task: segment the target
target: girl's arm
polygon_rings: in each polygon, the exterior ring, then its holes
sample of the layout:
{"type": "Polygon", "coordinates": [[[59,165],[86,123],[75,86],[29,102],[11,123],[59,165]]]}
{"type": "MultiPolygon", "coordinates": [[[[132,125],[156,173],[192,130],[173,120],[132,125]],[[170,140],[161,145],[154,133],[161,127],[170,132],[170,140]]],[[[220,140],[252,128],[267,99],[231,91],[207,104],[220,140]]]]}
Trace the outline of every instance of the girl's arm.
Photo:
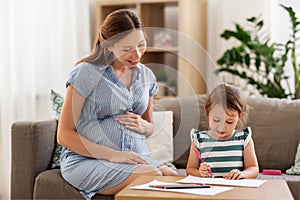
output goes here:
{"type": "Polygon", "coordinates": [[[244,168],[245,168],[242,172],[246,179],[247,178],[256,178],[259,172],[258,162],[257,159],[254,147],[254,144],[252,138],[251,138],[249,142],[246,146],[243,152],[244,162],[244,168]]]}
{"type": "Polygon", "coordinates": [[[257,160],[254,148],[254,144],[252,139],[250,139],[243,152],[244,164],[244,170],[242,171],[235,169],[232,170],[224,176],[224,178],[229,179],[239,179],[252,178],[256,178],[259,172],[259,169],[257,160]]]}
{"type": "Polygon", "coordinates": [[[189,155],[188,161],[187,165],[186,170],[187,175],[200,176],[199,169],[199,159],[196,155],[194,151],[195,147],[194,142],[192,142],[191,145],[189,155]]]}
{"type": "Polygon", "coordinates": [[[152,105],[153,107],[153,96],[148,98],[150,99],[149,100],[148,105],[146,110],[143,114],[142,116],[132,113],[129,112],[123,115],[118,115],[120,116],[115,117],[115,120],[124,125],[129,129],[138,133],[145,134],[146,137],[148,137],[152,135],[154,131],[153,122],[153,110],[152,105]]]}
{"type": "Polygon", "coordinates": [[[132,152],[123,152],[117,151],[102,145],[99,145],[85,138],[76,132],[76,125],[79,119],[83,105],[85,101],[84,97],[74,89],[72,85],[69,85],[66,90],[66,94],[59,121],[58,127],[57,138],[58,143],[70,149],[76,153],[85,156],[100,159],[104,159],[113,162],[125,162],[131,164],[141,163],[145,165],[146,161],[138,155],[132,152]]]}

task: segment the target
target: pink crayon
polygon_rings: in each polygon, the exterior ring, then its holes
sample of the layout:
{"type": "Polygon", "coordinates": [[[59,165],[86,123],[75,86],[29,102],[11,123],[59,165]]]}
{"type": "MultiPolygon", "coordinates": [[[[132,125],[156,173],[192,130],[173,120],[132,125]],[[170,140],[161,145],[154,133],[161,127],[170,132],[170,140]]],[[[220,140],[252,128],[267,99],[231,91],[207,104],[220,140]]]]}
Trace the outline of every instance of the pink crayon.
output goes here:
{"type": "MultiPolygon", "coordinates": [[[[204,163],[205,162],[202,158],[200,154],[197,150],[198,149],[194,149],[194,151],[201,162],[204,163]]],[[[208,169],[208,174],[209,172],[210,176],[214,178],[214,176],[210,169],[208,169]]]]}

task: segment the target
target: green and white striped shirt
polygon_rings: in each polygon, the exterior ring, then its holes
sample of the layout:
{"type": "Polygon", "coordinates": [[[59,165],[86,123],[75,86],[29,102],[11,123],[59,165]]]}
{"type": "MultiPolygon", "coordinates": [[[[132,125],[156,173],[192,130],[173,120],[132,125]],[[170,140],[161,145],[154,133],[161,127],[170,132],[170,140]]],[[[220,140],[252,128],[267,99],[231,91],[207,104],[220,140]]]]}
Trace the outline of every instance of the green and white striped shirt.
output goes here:
{"type": "Polygon", "coordinates": [[[211,166],[211,171],[216,176],[223,176],[231,170],[233,169],[237,169],[241,171],[244,169],[243,158],[243,151],[245,147],[251,139],[251,129],[252,128],[248,127],[243,130],[235,130],[233,135],[230,139],[226,140],[216,140],[209,136],[207,131],[200,131],[193,128],[190,133],[192,141],[200,153],[204,161],[211,166]]]}

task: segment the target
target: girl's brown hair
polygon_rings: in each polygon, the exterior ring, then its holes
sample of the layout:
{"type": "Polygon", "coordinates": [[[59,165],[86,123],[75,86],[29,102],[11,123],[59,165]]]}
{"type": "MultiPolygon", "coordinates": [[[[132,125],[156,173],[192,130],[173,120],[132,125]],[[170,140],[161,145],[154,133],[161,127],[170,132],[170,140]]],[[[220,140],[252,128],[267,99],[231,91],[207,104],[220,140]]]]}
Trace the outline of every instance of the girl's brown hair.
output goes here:
{"type": "Polygon", "coordinates": [[[127,35],[132,31],[136,29],[142,29],[143,25],[139,17],[132,11],[128,9],[121,9],[113,12],[108,15],[101,26],[99,27],[97,37],[95,41],[93,49],[91,54],[77,62],[77,64],[83,62],[87,62],[98,65],[105,64],[109,64],[115,59],[113,54],[106,48],[111,44],[121,39],[127,35]]]}
{"type": "MultiPolygon", "coordinates": [[[[245,125],[247,120],[250,107],[249,107],[240,91],[236,86],[230,85],[226,83],[222,83],[213,89],[213,90],[208,97],[207,101],[205,105],[205,111],[208,118],[209,113],[213,107],[217,104],[223,106],[224,110],[231,111],[237,111],[240,117],[242,117],[238,125],[239,128],[245,125]]],[[[228,111],[227,114],[229,114],[228,111]]]]}

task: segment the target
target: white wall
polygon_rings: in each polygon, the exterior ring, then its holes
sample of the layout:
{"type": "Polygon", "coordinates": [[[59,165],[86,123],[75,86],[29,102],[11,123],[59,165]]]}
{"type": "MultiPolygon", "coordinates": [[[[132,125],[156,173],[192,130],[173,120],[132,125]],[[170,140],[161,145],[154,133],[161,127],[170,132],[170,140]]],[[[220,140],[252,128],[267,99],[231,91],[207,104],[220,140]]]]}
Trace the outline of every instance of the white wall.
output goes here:
{"type": "MultiPolygon", "coordinates": [[[[291,26],[289,16],[287,12],[280,6],[278,5],[282,4],[286,6],[291,6],[295,12],[298,19],[300,22],[300,1],[298,0],[273,0],[271,4],[270,11],[270,38],[274,41],[276,41],[280,43],[286,43],[289,36],[291,32],[291,26]]],[[[288,83],[293,86],[294,82],[293,69],[291,63],[287,68],[286,70],[286,74],[289,74],[291,78],[288,83]]],[[[298,51],[298,64],[300,60],[300,49],[298,51]]],[[[294,88],[291,89],[294,91],[294,88]]],[[[300,47],[299,45],[298,48],[300,48],[300,47]]],[[[284,86],[287,87],[287,85],[284,86]]]]}
{"type": "MultiPolygon", "coordinates": [[[[233,29],[235,23],[245,24],[246,19],[253,16],[257,16],[262,13],[262,17],[266,23],[266,27],[269,27],[270,16],[270,0],[222,0],[224,1],[216,0],[208,0],[208,28],[207,26],[208,34],[208,53],[215,62],[221,57],[221,56],[227,48],[231,47],[235,43],[232,41],[226,41],[220,37],[225,29],[233,29]]],[[[209,88],[213,88],[215,78],[212,78],[216,67],[211,67],[207,70],[208,82],[209,88]]]]}
{"type": "MultiPolygon", "coordinates": [[[[264,30],[271,40],[275,42],[285,43],[290,32],[290,26],[288,13],[278,5],[282,4],[293,7],[299,20],[300,16],[300,1],[292,0],[222,0],[224,1],[216,0],[208,0],[208,53],[214,61],[221,57],[225,50],[231,47],[235,42],[231,40],[227,41],[221,38],[220,35],[225,29],[233,29],[235,23],[245,24],[246,19],[253,16],[261,16],[265,23],[264,30]]],[[[235,82],[240,80],[228,74],[226,76],[226,81],[235,82]]],[[[213,77],[213,73],[216,68],[214,67],[209,67],[207,75],[209,77],[213,77]]],[[[293,72],[291,65],[287,69],[286,73],[291,75],[293,72]]],[[[207,78],[212,82],[208,82],[208,85],[214,85],[213,78],[207,78]]],[[[294,82],[292,77],[290,83],[294,82]]]]}

